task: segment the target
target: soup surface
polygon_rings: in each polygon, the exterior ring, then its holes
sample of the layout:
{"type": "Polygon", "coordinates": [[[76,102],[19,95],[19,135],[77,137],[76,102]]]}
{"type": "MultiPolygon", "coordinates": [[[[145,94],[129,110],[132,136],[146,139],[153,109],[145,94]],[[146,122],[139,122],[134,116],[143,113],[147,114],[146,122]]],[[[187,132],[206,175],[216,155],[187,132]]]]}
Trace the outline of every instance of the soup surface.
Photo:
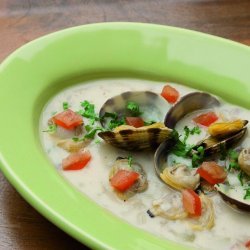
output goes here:
{"type": "MultiPolygon", "coordinates": [[[[53,97],[45,107],[41,117],[40,127],[42,144],[46,153],[53,164],[64,177],[74,186],[101,206],[109,210],[115,215],[140,228],[161,237],[202,249],[247,249],[245,245],[250,238],[250,214],[237,211],[228,206],[216,192],[210,197],[213,202],[214,212],[214,226],[210,229],[199,231],[193,230],[184,220],[169,220],[160,216],[152,218],[148,215],[147,211],[151,208],[154,201],[166,196],[170,196],[175,192],[179,192],[170,188],[159,179],[155,173],[153,160],[154,152],[129,152],[109,145],[96,135],[86,147],[92,155],[91,159],[85,167],[79,170],[69,171],[62,170],[62,159],[66,158],[70,153],[57,145],[58,137],[48,132],[44,132],[48,126],[48,122],[55,114],[63,111],[63,104],[74,111],[80,110],[80,103],[86,100],[94,105],[97,114],[107,99],[127,91],[151,91],[155,93],[160,94],[163,88],[166,83],[162,83],[144,80],[132,79],[103,79],[101,80],[94,80],[66,89],[53,97]],[[110,184],[109,179],[110,170],[114,163],[117,157],[132,157],[134,161],[140,163],[143,167],[147,175],[148,183],[147,189],[143,192],[136,194],[125,201],[121,200],[116,194],[110,184]]],[[[217,112],[222,113],[225,118],[230,120],[241,119],[250,120],[250,112],[245,109],[222,102],[222,105],[218,108],[217,112]]],[[[198,113],[189,115],[183,118],[176,126],[176,130],[181,133],[185,126],[192,123],[192,116],[199,114],[199,110],[198,113]]],[[[193,144],[204,138],[206,131],[200,125],[200,133],[189,137],[186,142],[193,144]]],[[[178,84],[169,83],[183,96],[196,90],[178,84]]],[[[241,143],[241,147],[250,148],[250,138],[247,133],[241,143]]],[[[241,196],[242,200],[250,205],[249,200],[242,199],[244,195],[234,189],[232,196],[241,196]]],[[[178,157],[171,155],[168,161],[178,160],[178,157]]],[[[170,108],[173,105],[166,102],[166,109],[170,108]]],[[[237,182],[236,186],[240,184],[232,176],[232,181],[237,182]]],[[[90,120],[83,118],[85,124],[90,120]]]]}

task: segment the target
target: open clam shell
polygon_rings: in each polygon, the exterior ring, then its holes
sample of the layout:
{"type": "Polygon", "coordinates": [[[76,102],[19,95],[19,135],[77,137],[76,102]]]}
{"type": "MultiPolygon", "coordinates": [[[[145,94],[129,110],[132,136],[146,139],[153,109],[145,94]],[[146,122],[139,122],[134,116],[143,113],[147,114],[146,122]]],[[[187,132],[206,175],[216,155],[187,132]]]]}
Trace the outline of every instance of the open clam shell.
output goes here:
{"type": "MultiPolygon", "coordinates": [[[[133,151],[137,151],[149,149],[155,149],[158,145],[169,137],[172,131],[172,130],[166,127],[163,123],[164,118],[166,113],[169,109],[170,105],[159,95],[149,91],[128,91],[107,100],[104,104],[100,110],[99,116],[102,117],[107,113],[116,113],[119,118],[126,116],[131,116],[126,109],[127,103],[132,101],[138,104],[142,113],[141,116],[144,121],[157,121],[154,124],[137,128],[130,126],[126,125],[122,125],[116,128],[112,131],[106,131],[97,133],[104,141],[113,146],[126,150],[133,151]]],[[[105,129],[107,126],[107,122],[101,120],[101,124],[105,129]]]]}
{"type": "Polygon", "coordinates": [[[226,184],[220,184],[220,185],[216,187],[216,188],[218,192],[222,198],[228,205],[234,209],[243,211],[248,212],[250,213],[250,202],[244,201],[242,199],[238,199],[235,197],[234,197],[227,192],[228,188],[226,184]]]}
{"type": "MultiPolygon", "coordinates": [[[[105,102],[101,108],[99,113],[99,117],[103,117],[107,113],[113,113],[113,112],[117,113],[118,117],[127,116],[131,116],[125,108],[126,108],[127,103],[131,101],[136,102],[139,106],[142,113],[141,117],[146,120],[154,120],[158,122],[163,122],[164,118],[170,107],[168,103],[164,98],[157,94],[153,92],[149,91],[128,91],[113,97],[109,99],[105,102]]],[[[102,127],[106,127],[105,121],[101,120],[102,127]]]]}
{"type": "Polygon", "coordinates": [[[186,95],[181,98],[168,112],[165,118],[164,122],[166,126],[170,128],[174,128],[177,122],[187,114],[200,109],[210,109],[217,106],[220,106],[220,103],[218,99],[211,95],[207,93],[201,92],[193,92],[191,93],[186,95]]]}
{"type": "Polygon", "coordinates": [[[161,178],[161,174],[164,170],[166,168],[167,158],[170,151],[173,146],[175,145],[176,141],[172,139],[169,139],[160,144],[160,145],[157,149],[154,155],[154,165],[155,171],[158,177],[165,183],[161,178]]]}
{"type": "Polygon", "coordinates": [[[249,121],[244,121],[244,127],[238,131],[228,135],[225,138],[217,137],[210,136],[207,138],[198,143],[194,149],[200,147],[198,146],[203,146],[204,148],[204,152],[205,156],[210,156],[218,153],[223,150],[229,149],[230,148],[236,144],[239,143],[242,138],[243,138],[247,131],[247,127],[246,126],[248,122],[249,121]]]}
{"type": "Polygon", "coordinates": [[[164,141],[157,149],[154,156],[154,165],[155,171],[158,177],[166,184],[173,189],[177,190],[181,190],[187,188],[193,189],[194,190],[199,186],[200,182],[200,176],[197,174],[195,169],[191,169],[186,166],[187,165],[181,164],[177,164],[173,166],[169,166],[167,165],[168,159],[167,160],[168,154],[173,146],[175,145],[175,141],[171,139],[168,140],[164,141]]]}

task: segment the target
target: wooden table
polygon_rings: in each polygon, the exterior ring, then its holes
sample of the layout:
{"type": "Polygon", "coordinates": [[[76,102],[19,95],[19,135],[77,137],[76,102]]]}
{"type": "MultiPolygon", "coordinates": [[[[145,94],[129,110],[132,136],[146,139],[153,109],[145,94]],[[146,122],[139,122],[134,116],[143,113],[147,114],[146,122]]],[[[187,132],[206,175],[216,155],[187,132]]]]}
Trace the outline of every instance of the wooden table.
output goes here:
{"type": "MultiPolygon", "coordinates": [[[[20,46],[42,35],[65,28],[88,23],[118,21],[140,22],[155,23],[176,26],[195,30],[208,33],[226,38],[250,45],[250,0],[222,0],[218,1],[206,0],[132,0],[45,0],[0,0],[0,62],[13,51],[20,46]]],[[[30,250],[49,249],[89,249],[67,235],[44,218],[39,214],[23,199],[0,173],[0,249],[26,249],[30,250]]]]}

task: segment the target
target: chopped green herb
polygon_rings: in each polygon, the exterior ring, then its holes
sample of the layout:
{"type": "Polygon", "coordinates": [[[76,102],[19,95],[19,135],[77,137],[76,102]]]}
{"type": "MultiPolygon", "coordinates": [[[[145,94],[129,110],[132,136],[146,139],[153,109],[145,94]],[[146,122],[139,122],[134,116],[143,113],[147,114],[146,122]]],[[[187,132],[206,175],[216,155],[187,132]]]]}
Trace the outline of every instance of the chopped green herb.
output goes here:
{"type": "Polygon", "coordinates": [[[94,122],[99,120],[99,116],[95,113],[95,106],[86,100],[82,102],[81,101],[81,105],[84,109],[85,110],[81,110],[77,112],[84,117],[89,118],[90,120],[90,124],[94,125],[94,122]]]}
{"type": "Polygon", "coordinates": [[[237,176],[241,184],[241,186],[243,186],[243,182],[244,172],[242,171],[240,171],[237,176]]]}
{"type": "Polygon", "coordinates": [[[194,168],[197,167],[203,162],[204,158],[204,153],[205,151],[203,146],[199,146],[197,149],[197,152],[192,155],[192,165],[194,168]]]}
{"type": "Polygon", "coordinates": [[[68,102],[63,102],[63,109],[66,110],[70,107],[69,106],[68,102]]]}
{"type": "Polygon", "coordinates": [[[75,142],[81,141],[80,140],[80,138],[76,137],[74,137],[71,139],[75,142]]]}
{"type": "Polygon", "coordinates": [[[129,157],[128,155],[128,164],[131,169],[132,166],[133,156],[132,158],[131,154],[129,157]]]}
{"type": "Polygon", "coordinates": [[[186,140],[189,135],[190,131],[191,130],[187,127],[184,128],[185,136],[183,141],[182,141],[178,138],[180,137],[177,131],[174,130],[172,133],[172,136],[176,143],[173,147],[171,151],[171,153],[175,154],[177,156],[186,158],[191,156],[192,158],[192,167],[198,167],[202,162],[204,158],[204,151],[205,151],[203,146],[199,146],[198,148],[194,150],[195,146],[193,145],[186,144],[186,140]]]}
{"type": "Polygon", "coordinates": [[[92,127],[94,126],[86,125],[84,126],[87,132],[89,132],[94,128],[92,127]]]}
{"type": "Polygon", "coordinates": [[[107,118],[111,118],[108,123],[107,126],[108,129],[111,130],[121,125],[126,124],[125,122],[125,118],[123,117],[119,118],[117,113],[115,112],[112,113],[106,112],[105,113],[100,119],[101,121],[105,122],[106,117],[107,118]]]}
{"type": "Polygon", "coordinates": [[[197,127],[193,127],[190,131],[191,136],[192,135],[196,134],[200,134],[201,132],[201,131],[200,127],[196,126],[197,127]]]}
{"type": "Polygon", "coordinates": [[[246,192],[244,196],[244,199],[250,199],[250,187],[249,187],[245,190],[246,192]]]}
{"type": "Polygon", "coordinates": [[[172,149],[171,148],[171,153],[175,154],[177,156],[182,157],[186,158],[185,157],[189,156],[189,155],[191,151],[193,146],[189,145],[188,145],[184,142],[179,139],[179,133],[175,130],[173,130],[172,135],[173,140],[176,142],[172,149]]]}
{"type": "Polygon", "coordinates": [[[129,112],[131,115],[131,116],[135,117],[139,116],[144,112],[141,112],[139,106],[136,102],[130,101],[129,101],[126,106],[126,108],[129,112]]]}
{"type": "Polygon", "coordinates": [[[97,128],[94,128],[91,130],[85,135],[84,134],[84,139],[93,139],[94,138],[97,131],[103,131],[103,128],[99,127],[95,127],[97,128]]]}
{"type": "Polygon", "coordinates": [[[57,128],[56,124],[52,124],[48,125],[48,126],[47,130],[42,131],[44,132],[47,132],[51,134],[55,133],[57,128]]]}
{"type": "Polygon", "coordinates": [[[229,165],[227,170],[230,171],[232,169],[236,170],[240,170],[240,167],[238,163],[238,159],[239,153],[236,151],[232,149],[231,149],[228,151],[229,165]]]}
{"type": "Polygon", "coordinates": [[[189,135],[200,134],[201,132],[200,128],[198,126],[194,127],[191,129],[187,126],[184,127],[184,133],[185,135],[183,141],[185,144],[187,140],[189,136],[189,135]]]}

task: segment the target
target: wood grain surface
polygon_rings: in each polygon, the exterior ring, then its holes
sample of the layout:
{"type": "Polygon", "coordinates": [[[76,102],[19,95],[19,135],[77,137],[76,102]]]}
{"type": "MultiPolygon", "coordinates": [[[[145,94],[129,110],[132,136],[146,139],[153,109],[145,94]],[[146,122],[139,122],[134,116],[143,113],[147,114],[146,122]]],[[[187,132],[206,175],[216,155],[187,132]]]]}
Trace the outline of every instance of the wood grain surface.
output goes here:
{"type": "MultiPolygon", "coordinates": [[[[244,0],[144,0],[35,0],[0,0],[0,62],[14,50],[24,44],[42,35],[47,34],[65,28],[89,23],[118,21],[141,22],[163,24],[191,29],[219,36],[250,45],[250,0],[244,0]]],[[[45,219],[39,214],[18,194],[0,172],[0,250],[19,249],[23,250],[58,249],[89,249],[77,242],[45,219]]]]}

